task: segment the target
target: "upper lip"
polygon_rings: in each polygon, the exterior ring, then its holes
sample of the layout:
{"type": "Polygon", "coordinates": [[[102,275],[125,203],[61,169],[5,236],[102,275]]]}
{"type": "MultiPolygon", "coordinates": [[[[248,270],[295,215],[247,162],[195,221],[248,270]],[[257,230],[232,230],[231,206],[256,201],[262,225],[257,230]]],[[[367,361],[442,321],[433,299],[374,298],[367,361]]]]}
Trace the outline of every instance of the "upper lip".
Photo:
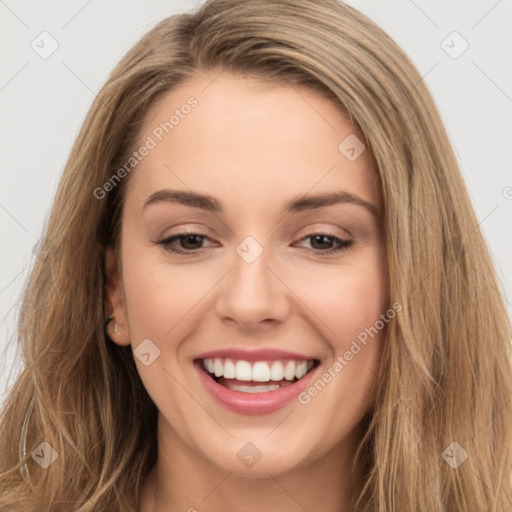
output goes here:
{"type": "Polygon", "coordinates": [[[286,359],[301,360],[308,361],[318,359],[316,358],[289,351],[267,348],[252,350],[236,348],[229,348],[227,349],[221,349],[207,352],[197,355],[195,359],[209,359],[220,358],[238,360],[244,360],[249,362],[262,361],[269,361],[286,359]]]}

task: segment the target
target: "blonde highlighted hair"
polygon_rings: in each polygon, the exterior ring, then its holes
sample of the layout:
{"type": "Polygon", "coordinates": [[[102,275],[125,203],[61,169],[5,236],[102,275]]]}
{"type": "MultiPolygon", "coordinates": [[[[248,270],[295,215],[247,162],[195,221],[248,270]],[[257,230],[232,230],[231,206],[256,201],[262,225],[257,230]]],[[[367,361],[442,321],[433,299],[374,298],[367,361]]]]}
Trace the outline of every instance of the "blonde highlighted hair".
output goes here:
{"type": "Polygon", "coordinates": [[[330,97],[363,133],[375,160],[383,197],[390,301],[399,301],[404,309],[388,326],[376,401],[364,421],[365,434],[355,462],[363,469],[364,484],[358,491],[352,510],[368,512],[464,512],[501,512],[512,506],[512,432],[510,421],[512,395],[511,328],[492,264],[448,138],[435,105],[417,70],[401,49],[378,26],[354,9],[335,0],[209,0],[194,13],[170,16],[145,35],[119,63],[92,104],[64,171],[44,234],[42,247],[26,288],[17,333],[25,365],[6,399],[0,425],[0,510],[23,512],[135,512],[141,484],[156,460],[156,410],[137,373],[130,347],[121,347],[109,341],[104,326],[105,248],[118,242],[124,191],[129,175],[101,200],[93,194],[127,161],[147,111],[161,96],[199,71],[228,72],[283,83],[306,85],[330,97]],[[59,455],[50,468],[42,469],[29,455],[45,440],[59,455]],[[469,455],[456,469],[444,460],[459,448],[456,443],[469,455]]]}

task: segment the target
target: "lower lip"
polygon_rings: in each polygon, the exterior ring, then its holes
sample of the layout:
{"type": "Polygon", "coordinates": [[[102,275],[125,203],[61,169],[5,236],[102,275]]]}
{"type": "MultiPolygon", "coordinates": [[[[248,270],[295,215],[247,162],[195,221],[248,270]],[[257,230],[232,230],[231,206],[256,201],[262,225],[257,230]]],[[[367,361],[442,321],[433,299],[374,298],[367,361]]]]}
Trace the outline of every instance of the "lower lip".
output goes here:
{"type": "Polygon", "coordinates": [[[201,380],[208,391],[216,401],[227,409],[238,414],[253,415],[262,415],[272,413],[281,409],[297,397],[300,393],[306,389],[316,369],[312,370],[301,379],[290,385],[271,391],[256,393],[248,393],[231,390],[219,384],[204,371],[202,369],[202,362],[194,363],[200,375],[201,380]]]}

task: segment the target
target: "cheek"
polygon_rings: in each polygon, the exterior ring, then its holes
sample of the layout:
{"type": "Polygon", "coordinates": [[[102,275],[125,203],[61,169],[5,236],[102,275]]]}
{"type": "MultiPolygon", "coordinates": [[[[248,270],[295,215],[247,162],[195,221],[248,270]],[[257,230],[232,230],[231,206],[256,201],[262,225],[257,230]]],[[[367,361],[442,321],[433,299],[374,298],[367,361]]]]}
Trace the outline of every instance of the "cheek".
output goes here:
{"type": "Polygon", "coordinates": [[[373,326],[381,314],[385,312],[388,306],[388,295],[384,264],[380,252],[375,251],[345,265],[328,265],[296,274],[300,276],[307,275],[307,280],[301,277],[295,278],[295,289],[297,294],[315,315],[317,325],[323,324],[322,331],[328,339],[337,352],[346,346],[354,338],[366,328],[373,326]]]}
{"type": "Polygon", "coordinates": [[[215,275],[211,275],[207,272],[197,272],[192,265],[173,265],[166,261],[164,253],[154,248],[141,248],[139,244],[127,242],[123,260],[123,275],[127,309],[132,347],[137,357],[137,347],[144,340],[149,339],[159,350],[158,356],[147,366],[143,364],[135,357],[138,373],[147,391],[160,411],[171,411],[168,417],[173,417],[177,428],[184,428],[182,424],[190,397],[178,383],[184,379],[180,362],[181,355],[180,344],[197,323],[198,315],[202,314],[207,301],[200,300],[216,281],[215,275]]]}
{"type": "Polygon", "coordinates": [[[327,359],[318,378],[304,394],[302,403],[322,411],[323,419],[320,428],[325,429],[325,448],[329,448],[329,440],[337,436],[339,432],[349,432],[361,419],[373,402],[375,389],[387,325],[379,319],[389,309],[386,270],[381,255],[376,253],[358,260],[357,264],[332,267],[330,278],[323,274],[316,287],[304,287],[303,294],[308,293],[308,305],[330,330],[323,330],[325,339],[330,347],[331,357],[327,359]]]}
{"type": "Polygon", "coordinates": [[[166,256],[164,251],[154,247],[141,247],[141,244],[127,242],[125,249],[123,261],[123,275],[128,313],[130,320],[130,331],[140,335],[150,337],[150,334],[160,339],[166,336],[187,314],[192,309],[200,302],[201,298],[215,283],[215,275],[211,276],[207,269],[202,268],[201,273],[194,269],[194,265],[172,264],[166,260],[166,256]]]}

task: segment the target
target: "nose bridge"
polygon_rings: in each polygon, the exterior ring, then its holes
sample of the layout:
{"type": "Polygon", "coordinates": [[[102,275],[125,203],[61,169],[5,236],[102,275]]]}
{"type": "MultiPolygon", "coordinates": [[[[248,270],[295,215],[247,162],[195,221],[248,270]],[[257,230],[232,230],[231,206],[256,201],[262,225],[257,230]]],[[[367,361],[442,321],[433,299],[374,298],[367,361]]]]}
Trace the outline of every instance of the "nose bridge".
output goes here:
{"type": "Polygon", "coordinates": [[[272,250],[263,246],[253,237],[246,237],[236,248],[233,258],[233,268],[226,277],[217,305],[217,312],[222,317],[231,319],[244,326],[254,326],[266,320],[283,320],[289,312],[288,301],[285,288],[269,269],[268,266],[272,266],[273,254],[272,250]]]}

